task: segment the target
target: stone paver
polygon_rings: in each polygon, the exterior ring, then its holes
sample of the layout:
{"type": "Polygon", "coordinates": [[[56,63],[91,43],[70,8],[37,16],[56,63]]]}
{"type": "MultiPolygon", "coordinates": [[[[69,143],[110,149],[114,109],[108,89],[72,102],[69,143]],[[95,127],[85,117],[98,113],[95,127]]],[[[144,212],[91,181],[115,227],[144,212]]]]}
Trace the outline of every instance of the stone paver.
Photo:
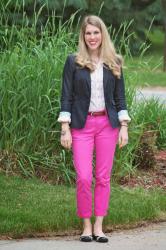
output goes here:
{"type": "Polygon", "coordinates": [[[79,236],[69,237],[62,237],[43,239],[29,239],[0,241],[0,250],[62,250],[69,250],[67,249],[76,250],[105,250],[103,249],[119,250],[166,250],[166,222],[162,222],[162,223],[150,225],[151,226],[136,229],[117,232],[114,232],[110,234],[106,234],[109,236],[109,242],[104,244],[100,243],[93,242],[87,243],[80,242],[78,239],[79,236]]]}
{"type": "Polygon", "coordinates": [[[138,100],[142,100],[152,98],[158,99],[160,103],[164,103],[162,104],[166,105],[166,87],[155,87],[151,88],[143,88],[137,89],[136,95],[136,99],[138,100]]]}

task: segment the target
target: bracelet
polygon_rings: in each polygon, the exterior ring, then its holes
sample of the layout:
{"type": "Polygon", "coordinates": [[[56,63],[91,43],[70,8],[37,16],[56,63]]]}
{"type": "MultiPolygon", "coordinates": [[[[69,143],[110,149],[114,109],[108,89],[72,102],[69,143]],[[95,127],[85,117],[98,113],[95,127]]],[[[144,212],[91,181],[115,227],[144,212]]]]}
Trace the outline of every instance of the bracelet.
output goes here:
{"type": "Polygon", "coordinates": [[[128,127],[128,125],[124,124],[120,125],[123,126],[128,127]]]}

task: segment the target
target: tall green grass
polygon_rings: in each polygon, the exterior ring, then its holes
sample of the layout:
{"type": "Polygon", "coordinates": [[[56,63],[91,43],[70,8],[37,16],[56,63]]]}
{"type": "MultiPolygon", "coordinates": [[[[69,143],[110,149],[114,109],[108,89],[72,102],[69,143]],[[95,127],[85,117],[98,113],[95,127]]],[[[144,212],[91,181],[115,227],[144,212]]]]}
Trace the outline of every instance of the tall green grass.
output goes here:
{"type": "MultiPolygon", "coordinates": [[[[61,81],[61,76],[64,63],[66,56],[76,50],[78,39],[77,27],[73,28],[74,15],[66,23],[62,24],[60,19],[58,27],[48,23],[42,29],[39,36],[36,31],[36,22],[30,27],[23,26],[18,28],[14,25],[8,28],[10,32],[3,33],[5,25],[1,26],[4,44],[0,54],[0,136],[0,158],[1,169],[7,173],[21,173],[26,177],[38,176],[44,180],[49,180],[54,183],[67,183],[71,184],[74,180],[75,174],[73,170],[71,153],[62,149],[60,145],[60,126],[57,122],[57,118],[59,113],[61,81]]],[[[133,83],[139,78],[137,73],[130,75],[129,69],[125,69],[126,83],[126,93],[129,112],[132,119],[129,132],[129,145],[121,150],[117,149],[114,172],[114,175],[118,177],[132,172],[134,168],[133,163],[135,149],[139,144],[139,139],[145,128],[147,123],[152,123],[154,128],[159,130],[159,134],[157,143],[160,148],[165,147],[164,136],[165,138],[165,110],[156,102],[152,105],[147,102],[143,106],[135,103],[135,86],[133,83]],[[155,122],[160,116],[160,124],[155,122]],[[154,115],[149,116],[149,112],[154,115]]],[[[125,30],[129,27],[125,24],[120,28],[124,30],[119,50],[125,48],[127,58],[131,57],[128,45],[128,40],[131,37],[125,38],[125,30]]],[[[116,36],[112,37],[116,42],[116,36]]]]}
{"type": "MultiPolygon", "coordinates": [[[[61,75],[64,62],[67,54],[75,50],[76,38],[77,35],[72,30],[73,17],[63,25],[59,19],[59,25],[55,28],[53,24],[47,23],[40,33],[40,38],[36,30],[36,25],[37,21],[30,27],[23,26],[18,28],[14,25],[8,28],[3,36],[4,46],[0,56],[0,71],[1,75],[0,84],[0,108],[0,133],[1,139],[0,143],[2,168],[6,170],[8,173],[21,171],[26,177],[36,175],[43,176],[52,176],[52,181],[58,183],[62,181],[71,182],[71,177],[73,174],[66,166],[65,155],[60,146],[59,139],[59,132],[60,128],[57,119],[59,112],[60,100],[61,75]],[[10,30],[10,35],[7,31],[10,30]]],[[[4,30],[4,26],[2,26],[2,31],[4,30]]]]}
{"type": "MultiPolygon", "coordinates": [[[[166,149],[166,140],[165,142],[166,134],[166,110],[164,105],[159,103],[158,99],[150,99],[139,103],[134,101],[132,105],[129,108],[129,110],[132,120],[131,124],[129,126],[129,141],[127,146],[121,149],[117,148],[115,156],[114,172],[114,178],[118,180],[119,179],[124,176],[128,176],[132,175],[135,171],[137,167],[134,163],[136,158],[138,157],[137,154],[138,149],[143,151],[144,149],[142,146],[141,138],[146,131],[154,131],[156,135],[156,140],[155,147],[159,149],[166,149]]],[[[154,145],[148,144],[148,147],[153,150],[154,145]]],[[[156,150],[154,148],[154,153],[156,150]]],[[[147,156],[148,158],[148,153],[147,156]]]]}

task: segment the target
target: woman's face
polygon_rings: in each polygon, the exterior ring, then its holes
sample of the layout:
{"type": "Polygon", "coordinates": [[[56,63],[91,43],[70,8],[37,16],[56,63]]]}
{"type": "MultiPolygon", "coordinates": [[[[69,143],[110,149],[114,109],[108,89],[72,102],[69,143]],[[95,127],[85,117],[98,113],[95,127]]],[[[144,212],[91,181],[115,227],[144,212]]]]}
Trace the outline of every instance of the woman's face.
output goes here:
{"type": "Polygon", "coordinates": [[[90,51],[92,52],[98,50],[102,42],[102,36],[101,32],[99,28],[93,25],[89,24],[86,27],[84,36],[85,42],[89,50],[90,51]]]}

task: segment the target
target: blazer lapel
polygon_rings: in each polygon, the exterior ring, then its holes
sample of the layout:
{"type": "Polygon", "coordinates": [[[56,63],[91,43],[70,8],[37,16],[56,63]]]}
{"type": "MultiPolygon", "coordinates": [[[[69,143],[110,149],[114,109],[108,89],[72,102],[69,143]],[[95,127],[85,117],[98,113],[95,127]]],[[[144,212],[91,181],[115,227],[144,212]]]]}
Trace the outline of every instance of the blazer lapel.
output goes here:
{"type": "Polygon", "coordinates": [[[85,77],[88,89],[89,93],[91,93],[91,83],[90,70],[88,68],[84,68],[85,77]]]}
{"type": "Polygon", "coordinates": [[[103,68],[103,85],[104,91],[106,91],[106,87],[107,83],[109,70],[108,70],[106,65],[104,63],[103,68]]]}

